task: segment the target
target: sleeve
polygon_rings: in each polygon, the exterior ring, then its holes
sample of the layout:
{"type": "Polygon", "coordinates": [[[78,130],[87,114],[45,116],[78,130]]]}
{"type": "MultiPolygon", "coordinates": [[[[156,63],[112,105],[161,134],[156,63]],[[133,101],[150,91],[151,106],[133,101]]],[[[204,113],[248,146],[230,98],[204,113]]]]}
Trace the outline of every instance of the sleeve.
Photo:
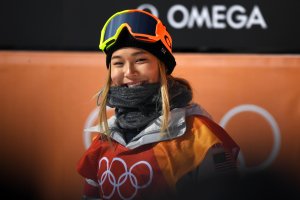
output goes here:
{"type": "Polygon", "coordinates": [[[83,188],[83,192],[82,197],[83,200],[100,199],[99,191],[99,187],[98,183],[90,179],[85,179],[85,180],[83,188]]]}
{"type": "Polygon", "coordinates": [[[209,178],[214,177],[220,176],[224,177],[228,176],[232,176],[238,175],[238,165],[232,154],[219,143],[217,143],[210,148],[206,155],[204,160],[203,161],[194,171],[194,172],[196,176],[196,181],[201,181],[201,179],[209,178]]]}
{"type": "MultiPolygon", "coordinates": [[[[224,129],[212,120],[204,116],[197,116],[197,119],[201,121],[202,125],[208,128],[213,135],[217,137],[219,141],[211,146],[209,148],[205,154],[203,160],[194,168],[179,179],[176,185],[176,188],[179,194],[180,198],[199,199],[230,199],[233,195],[235,189],[239,181],[240,176],[239,172],[238,167],[237,157],[240,149],[238,145],[224,129]],[[188,197],[185,195],[189,194],[188,197]]],[[[197,129],[199,127],[193,126],[197,129]]]]}
{"type": "Polygon", "coordinates": [[[82,156],[77,164],[77,172],[82,176],[84,180],[83,187],[83,194],[82,199],[94,199],[99,198],[99,185],[97,181],[98,164],[97,163],[98,157],[100,154],[100,147],[99,143],[96,138],[91,145],[82,156]]]}
{"type": "Polygon", "coordinates": [[[179,180],[176,186],[180,198],[199,199],[226,199],[230,199],[231,194],[235,187],[238,182],[239,178],[238,164],[232,153],[225,149],[222,144],[219,143],[212,146],[207,153],[203,161],[199,166],[192,171],[188,173],[179,180]]]}

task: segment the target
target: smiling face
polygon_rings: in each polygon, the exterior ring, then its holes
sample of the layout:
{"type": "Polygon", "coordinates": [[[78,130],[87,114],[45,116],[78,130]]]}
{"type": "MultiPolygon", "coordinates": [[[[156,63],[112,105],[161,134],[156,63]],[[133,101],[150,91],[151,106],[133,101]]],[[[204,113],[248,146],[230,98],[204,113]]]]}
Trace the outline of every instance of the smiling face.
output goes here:
{"type": "Polygon", "coordinates": [[[126,47],[127,48],[122,48],[116,51],[112,54],[111,63],[111,80],[113,86],[123,86],[132,87],[143,84],[150,83],[154,83],[159,82],[159,60],[155,56],[148,52],[140,48],[126,47]]]}

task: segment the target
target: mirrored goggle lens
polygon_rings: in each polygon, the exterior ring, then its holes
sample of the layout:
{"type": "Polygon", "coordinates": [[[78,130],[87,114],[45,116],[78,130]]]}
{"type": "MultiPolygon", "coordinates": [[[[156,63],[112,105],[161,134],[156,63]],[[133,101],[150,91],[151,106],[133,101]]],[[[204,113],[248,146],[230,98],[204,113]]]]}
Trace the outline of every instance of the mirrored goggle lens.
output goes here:
{"type": "Polygon", "coordinates": [[[153,36],[156,36],[156,30],[157,20],[146,14],[137,12],[127,12],[129,13],[125,13],[115,16],[107,25],[104,37],[104,41],[112,37],[116,34],[117,30],[121,25],[125,23],[129,25],[133,33],[145,34],[153,36]]]}

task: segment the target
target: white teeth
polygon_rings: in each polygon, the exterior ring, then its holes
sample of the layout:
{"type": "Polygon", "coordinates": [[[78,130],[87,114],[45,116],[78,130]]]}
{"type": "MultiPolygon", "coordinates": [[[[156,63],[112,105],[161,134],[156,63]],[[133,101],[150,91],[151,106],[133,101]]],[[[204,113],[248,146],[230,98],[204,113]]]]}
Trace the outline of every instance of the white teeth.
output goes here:
{"type": "Polygon", "coordinates": [[[142,84],[142,82],[137,82],[135,83],[131,83],[126,85],[131,88],[132,87],[134,87],[142,84]]]}

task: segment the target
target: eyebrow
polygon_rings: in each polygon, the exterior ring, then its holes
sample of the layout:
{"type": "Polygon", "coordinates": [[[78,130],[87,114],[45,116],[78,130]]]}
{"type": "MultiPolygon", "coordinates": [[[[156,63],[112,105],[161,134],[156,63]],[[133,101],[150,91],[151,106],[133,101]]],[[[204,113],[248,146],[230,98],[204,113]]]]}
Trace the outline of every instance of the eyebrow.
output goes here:
{"type": "MultiPolygon", "coordinates": [[[[142,50],[135,52],[130,55],[132,56],[136,56],[142,54],[146,54],[146,51],[142,50]]],[[[111,61],[113,59],[122,58],[122,56],[116,55],[114,56],[112,56],[111,61]]]]}

